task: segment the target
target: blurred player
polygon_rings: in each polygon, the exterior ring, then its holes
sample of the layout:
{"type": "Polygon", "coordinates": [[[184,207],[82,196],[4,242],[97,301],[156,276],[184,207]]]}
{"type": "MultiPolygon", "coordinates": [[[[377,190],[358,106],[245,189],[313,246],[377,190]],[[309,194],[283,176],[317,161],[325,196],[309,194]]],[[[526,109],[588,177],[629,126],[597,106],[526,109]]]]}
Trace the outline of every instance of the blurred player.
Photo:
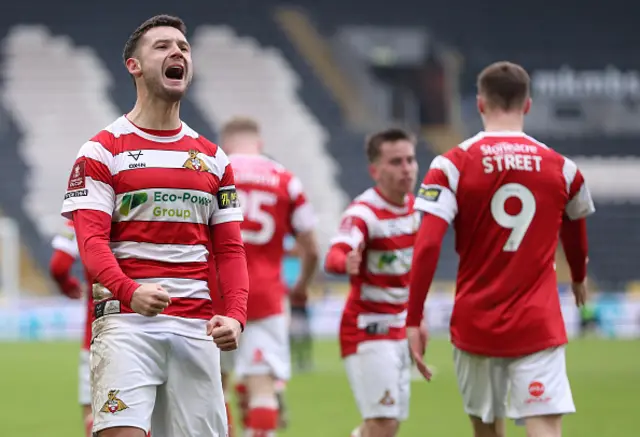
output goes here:
{"type": "MultiPolygon", "coordinates": [[[[289,303],[290,313],[289,334],[289,338],[291,349],[292,363],[297,371],[309,371],[312,367],[312,344],[313,340],[311,335],[309,313],[306,299],[298,300],[294,298],[289,303]]],[[[291,288],[294,287],[300,272],[301,265],[299,256],[300,250],[293,237],[289,236],[285,239],[285,256],[283,264],[283,274],[287,287],[291,288]]]]}
{"type": "Polygon", "coordinates": [[[422,358],[425,346],[416,329],[422,319],[424,303],[436,268],[442,239],[450,223],[454,223],[457,251],[460,257],[455,303],[451,320],[451,333],[457,377],[466,412],[470,415],[475,437],[504,436],[504,417],[524,420],[528,437],[559,437],[561,433],[561,416],[575,411],[565,365],[566,333],[560,306],[554,262],[559,234],[570,266],[576,303],[582,306],[586,296],[587,239],[585,217],[594,212],[594,206],[582,175],[574,162],[523,133],[523,120],[531,105],[528,74],[521,66],[501,61],[487,67],[478,77],[478,108],[483,120],[485,130],[433,160],[419,192],[415,207],[424,214],[415,246],[407,323],[413,358],[426,378],[430,376],[422,358]]]}
{"type": "Polygon", "coordinates": [[[400,129],[390,129],[375,134],[366,141],[366,149],[370,174],[376,185],[357,197],[344,213],[338,234],[333,240],[325,262],[326,272],[350,275],[351,289],[342,317],[340,331],[341,355],[344,360],[350,384],[364,423],[351,433],[353,437],[394,437],[398,431],[400,422],[407,418],[410,389],[410,360],[406,338],[405,320],[407,304],[410,266],[415,235],[419,224],[419,215],[413,211],[414,198],[412,194],[416,181],[418,167],[415,158],[415,141],[411,135],[400,129]]]}
{"type": "MultiPolygon", "coordinates": [[[[72,275],[71,270],[74,263],[79,255],[75,233],[72,221],[66,221],[64,230],[54,237],[52,242],[53,252],[50,262],[50,274],[57,284],[61,292],[72,299],[80,299],[83,294],[80,281],[72,275]]],[[[91,339],[91,325],[93,309],[93,299],[89,288],[86,295],[87,303],[87,310],[83,340],[80,354],[78,374],[79,378],[79,402],[81,406],[86,436],[91,437],[93,420],[91,409],[91,396],[89,362],[89,350],[91,339]]],[[[86,275],[87,284],[91,285],[91,279],[86,275]]]]}
{"type": "Polygon", "coordinates": [[[193,74],[190,47],[185,37],[186,28],[180,19],[164,15],[151,18],[134,31],[125,45],[124,61],[137,89],[136,104],[130,113],[121,117],[82,146],[71,171],[62,211],[66,218],[72,217],[83,263],[98,285],[94,286],[94,297],[102,297],[95,305],[91,351],[92,401],[94,419],[93,431],[102,437],[143,437],[151,426],[155,437],[227,436],[227,423],[219,370],[219,350],[235,349],[245,319],[248,282],[246,259],[240,232],[242,217],[235,192],[233,171],[224,152],[180,121],[180,100],[188,88],[193,74]],[[221,292],[225,298],[225,316],[214,315],[209,287],[209,249],[214,253],[221,292]]]}
{"type": "Polygon", "coordinates": [[[228,153],[236,176],[236,186],[243,211],[242,236],[246,250],[249,269],[250,291],[247,309],[247,324],[236,357],[235,373],[246,393],[245,437],[272,436],[278,427],[278,412],[277,389],[278,381],[287,381],[290,377],[290,359],[287,318],[284,312],[284,302],[286,287],[282,279],[282,265],[284,253],[283,240],[287,234],[294,234],[301,251],[302,271],[290,294],[292,299],[306,300],[307,290],[316,270],[318,255],[314,232],[316,220],[313,208],[306,198],[300,180],[279,164],[261,154],[262,144],[258,124],[251,119],[237,118],[226,123],[221,132],[223,146],[228,153]]]}

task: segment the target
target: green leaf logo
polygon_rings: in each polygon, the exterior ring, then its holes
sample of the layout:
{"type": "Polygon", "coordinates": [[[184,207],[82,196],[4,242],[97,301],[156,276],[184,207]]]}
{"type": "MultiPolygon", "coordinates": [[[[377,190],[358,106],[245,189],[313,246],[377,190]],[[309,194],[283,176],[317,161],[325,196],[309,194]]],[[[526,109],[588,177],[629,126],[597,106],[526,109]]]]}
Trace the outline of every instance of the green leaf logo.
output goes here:
{"type": "Polygon", "coordinates": [[[382,269],[385,265],[390,265],[397,259],[397,255],[393,253],[383,253],[385,254],[381,255],[378,261],[378,269],[382,269]]]}
{"type": "Polygon", "coordinates": [[[144,203],[148,200],[148,196],[146,192],[142,192],[138,193],[130,194],[125,194],[122,199],[122,204],[119,210],[120,214],[124,216],[128,216],[131,211],[144,203]]]}

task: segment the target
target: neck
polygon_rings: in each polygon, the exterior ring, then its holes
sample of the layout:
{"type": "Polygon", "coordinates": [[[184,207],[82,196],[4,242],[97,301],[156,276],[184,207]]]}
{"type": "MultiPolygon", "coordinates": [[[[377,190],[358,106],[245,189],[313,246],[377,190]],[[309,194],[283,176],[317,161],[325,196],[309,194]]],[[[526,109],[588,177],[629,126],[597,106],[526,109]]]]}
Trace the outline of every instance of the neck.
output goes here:
{"type": "Polygon", "coordinates": [[[380,185],[377,185],[377,189],[384,199],[393,204],[397,206],[405,206],[405,199],[406,193],[398,192],[386,189],[380,185]]]}
{"type": "Polygon", "coordinates": [[[484,131],[489,132],[509,131],[512,132],[522,132],[524,125],[524,114],[500,113],[497,114],[492,114],[489,116],[484,117],[484,131]]]}
{"type": "Polygon", "coordinates": [[[178,129],[181,124],[179,113],[180,101],[171,102],[152,96],[148,93],[139,91],[136,103],[132,110],[127,114],[127,118],[135,125],[142,128],[158,130],[167,130],[178,129]]]}
{"type": "Polygon", "coordinates": [[[259,155],[260,153],[259,149],[255,147],[247,146],[234,146],[229,149],[227,153],[231,154],[244,155],[259,155]]]}

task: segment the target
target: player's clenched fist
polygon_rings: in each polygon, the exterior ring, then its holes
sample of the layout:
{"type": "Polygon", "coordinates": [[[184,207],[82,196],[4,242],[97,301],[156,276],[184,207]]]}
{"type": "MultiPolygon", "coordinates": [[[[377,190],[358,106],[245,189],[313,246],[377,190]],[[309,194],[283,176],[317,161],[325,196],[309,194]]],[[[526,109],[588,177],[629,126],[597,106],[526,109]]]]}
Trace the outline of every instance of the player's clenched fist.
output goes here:
{"type": "Polygon", "coordinates": [[[130,304],[131,307],[135,312],[145,316],[156,316],[169,306],[171,300],[168,292],[164,288],[157,284],[143,284],[135,290],[132,296],[130,304]]]}
{"type": "Polygon", "coordinates": [[[223,351],[229,351],[237,349],[242,328],[240,322],[232,318],[218,315],[215,315],[207,324],[207,335],[211,335],[218,348],[223,351]]]}
{"type": "Polygon", "coordinates": [[[360,271],[360,267],[362,262],[362,253],[364,249],[364,245],[362,244],[355,249],[348,253],[346,259],[346,273],[349,275],[358,275],[360,271]]]}

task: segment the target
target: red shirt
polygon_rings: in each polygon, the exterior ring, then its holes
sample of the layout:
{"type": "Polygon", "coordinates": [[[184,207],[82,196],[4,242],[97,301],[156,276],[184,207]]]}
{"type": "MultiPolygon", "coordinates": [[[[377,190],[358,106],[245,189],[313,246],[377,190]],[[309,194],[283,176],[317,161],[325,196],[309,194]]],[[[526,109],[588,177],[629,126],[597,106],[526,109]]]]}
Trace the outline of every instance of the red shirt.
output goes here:
{"type": "Polygon", "coordinates": [[[300,180],[280,164],[262,155],[249,155],[233,154],[229,156],[235,176],[235,184],[244,218],[241,227],[242,237],[247,255],[250,289],[247,306],[247,320],[255,320],[283,313],[283,299],[286,294],[286,286],[281,275],[284,255],[284,239],[289,234],[308,232],[314,229],[316,222],[314,211],[305,194],[300,180]]]}
{"type": "MultiPolygon", "coordinates": [[[[562,219],[577,220],[595,212],[594,206],[582,175],[575,163],[525,134],[516,132],[482,132],[433,160],[414,205],[416,209],[439,217],[454,226],[459,264],[455,302],[451,322],[451,337],[455,346],[470,353],[500,357],[510,357],[528,354],[566,343],[567,339],[559,299],[554,261],[562,219]]],[[[408,324],[417,325],[422,315],[422,307],[409,309],[408,324]]]]}

